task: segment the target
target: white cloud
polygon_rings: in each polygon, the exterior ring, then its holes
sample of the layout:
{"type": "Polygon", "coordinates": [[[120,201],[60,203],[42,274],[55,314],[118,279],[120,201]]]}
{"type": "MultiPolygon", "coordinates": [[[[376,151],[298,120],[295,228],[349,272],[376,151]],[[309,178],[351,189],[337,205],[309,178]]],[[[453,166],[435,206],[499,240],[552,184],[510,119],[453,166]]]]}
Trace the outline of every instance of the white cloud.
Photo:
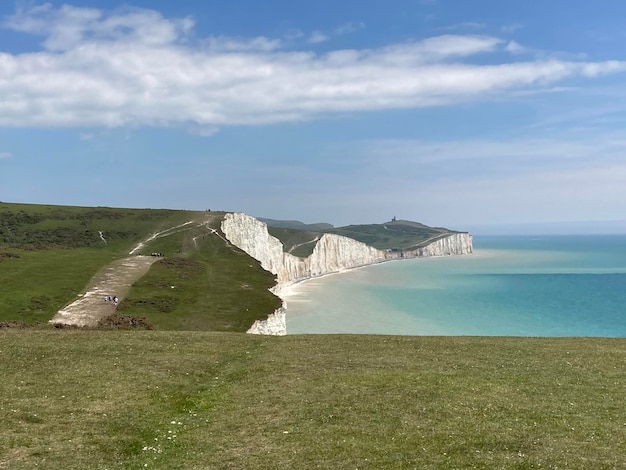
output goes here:
{"type": "Polygon", "coordinates": [[[505,25],[501,27],[501,31],[504,33],[509,34],[513,33],[518,30],[523,28],[524,26],[518,23],[514,23],[512,24],[505,25]]]}
{"type": "Polygon", "coordinates": [[[514,54],[518,54],[526,52],[528,50],[523,46],[518,43],[518,42],[511,40],[513,41],[509,41],[505,48],[505,50],[514,54]]]}
{"type": "Polygon", "coordinates": [[[221,36],[207,38],[205,42],[208,48],[212,52],[266,52],[273,51],[282,47],[282,41],[279,39],[272,39],[264,37],[246,38],[236,38],[221,36]]]}
{"type": "Polygon", "coordinates": [[[49,51],[65,51],[79,46],[83,41],[106,40],[124,41],[152,46],[170,44],[190,32],[194,24],[190,18],[167,20],[157,11],[133,8],[122,9],[107,16],[100,10],[93,8],[76,7],[65,4],[56,10],[50,3],[30,8],[31,9],[18,8],[17,12],[5,21],[5,26],[18,31],[46,36],[43,46],[49,51]]]}
{"type": "Polygon", "coordinates": [[[325,42],[329,40],[330,36],[320,31],[313,31],[307,41],[308,43],[315,44],[325,42]]]}
{"type": "Polygon", "coordinates": [[[8,152],[0,152],[0,160],[12,158],[12,153],[8,152]]]}
{"type": "Polygon", "coordinates": [[[558,59],[484,64],[472,62],[472,56],[503,51],[511,44],[496,37],[469,35],[445,35],[373,49],[336,50],[320,55],[310,51],[284,51],[280,40],[262,37],[251,38],[211,37],[195,45],[190,40],[193,24],[191,18],[169,19],[152,10],[128,9],[107,13],[96,9],[45,5],[28,10],[19,10],[4,23],[7,28],[44,36],[43,51],[26,54],[0,53],[0,125],[10,127],[112,127],[128,125],[185,126],[191,123],[201,129],[212,129],[223,125],[272,123],[303,120],[334,113],[447,105],[499,95],[531,91],[557,84],[564,79],[595,76],[626,70],[626,63],[617,61],[589,62],[558,59]]]}
{"type": "Polygon", "coordinates": [[[469,140],[440,142],[412,140],[379,140],[362,142],[359,153],[365,155],[365,160],[360,164],[373,173],[381,175],[388,173],[395,179],[422,180],[435,181],[442,178],[464,180],[493,176],[498,177],[545,171],[561,170],[580,168],[593,168],[621,162],[626,151],[626,138],[619,135],[592,133],[592,136],[583,134],[576,136],[560,134],[554,138],[522,138],[503,140],[469,140]],[[398,166],[404,169],[403,175],[396,175],[395,170],[398,166]]]}
{"type": "Polygon", "coordinates": [[[298,29],[289,29],[284,35],[285,39],[290,41],[294,40],[299,39],[305,36],[304,32],[298,29]]]}
{"type": "Polygon", "coordinates": [[[312,44],[317,44],[329,41],[335,36],[339,36],[347,34],[353,33],[365,27],[364,23],[360,22],[349,22],[341,25],[337,27],[331,32],[325,32],[317,30],[312,32],[307,40],[307,43],[312,44]]]}

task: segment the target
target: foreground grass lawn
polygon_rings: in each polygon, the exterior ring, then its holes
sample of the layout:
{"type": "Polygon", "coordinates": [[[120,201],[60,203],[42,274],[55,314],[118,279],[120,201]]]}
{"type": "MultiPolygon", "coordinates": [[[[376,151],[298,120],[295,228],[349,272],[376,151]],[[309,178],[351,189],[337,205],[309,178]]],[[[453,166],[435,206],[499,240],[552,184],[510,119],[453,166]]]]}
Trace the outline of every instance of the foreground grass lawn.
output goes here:
{"type": "Polygon", "coordinates": [[[0,468],[185,468],[329,468],[525,468],[610,469],[626,468],[626,374],[626,341],[622,339],[551,339],[352,336],[312,336],[262,337],[231,333],[139,331],[0,331],[0,437],[0,468]]]}

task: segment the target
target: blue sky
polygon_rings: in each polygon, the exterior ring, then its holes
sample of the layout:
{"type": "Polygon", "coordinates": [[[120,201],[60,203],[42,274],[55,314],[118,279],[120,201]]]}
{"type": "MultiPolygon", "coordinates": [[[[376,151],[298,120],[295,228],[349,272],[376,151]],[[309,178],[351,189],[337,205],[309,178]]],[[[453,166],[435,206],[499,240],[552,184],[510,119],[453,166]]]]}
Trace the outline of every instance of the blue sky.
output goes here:
{"type": "Polygon", "coordinates": [[[596,221],[626,220],[626,2],[578,0],[539,2],[436,0],[341,1],[137,1],[130,3],[99,0],[68,2],[1,1],[0,6],[0,197],[1,201],[97,206],[232,210],[263,217],[344,224],[384,222],[393,216],[456,228],[496,224],[596,221]]]}

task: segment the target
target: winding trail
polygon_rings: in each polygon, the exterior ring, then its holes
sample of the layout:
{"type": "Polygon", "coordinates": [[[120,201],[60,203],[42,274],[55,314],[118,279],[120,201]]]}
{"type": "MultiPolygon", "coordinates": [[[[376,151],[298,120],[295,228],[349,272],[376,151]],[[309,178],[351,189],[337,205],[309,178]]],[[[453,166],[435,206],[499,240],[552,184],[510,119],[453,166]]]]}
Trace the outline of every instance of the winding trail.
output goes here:
{"type": "Polygon", "coordinates": [[[314,239],[295,245],[291,247],[288,251],[290,254],[296,249],[299,247],[309,244],[313,243],[317,243],[320,239],[319,235],[318,237],[317,235],[314,239]]]}
{"type": "Polygon", "coordinates": [[[79,298],[58,311],[56,315],[48,322],[52,324],[60,324],[76,326],[95,326],[99,320],[115,313],[115,304],[111,301],[104,301],[106,296],[117,296],[120,301],[126,296],[132,285],[146,273],[154,262],[158,261],[158,257],[136,255],[146,244],[157,238],[174,234],[182,230],[190,224],[206,225],[211,230],[208,226],[209,221],[200,222],[196,220],[184,223],[153,234],[139,243],[129,252],[129,256],[113,261],[94,275],[79,298]]]}

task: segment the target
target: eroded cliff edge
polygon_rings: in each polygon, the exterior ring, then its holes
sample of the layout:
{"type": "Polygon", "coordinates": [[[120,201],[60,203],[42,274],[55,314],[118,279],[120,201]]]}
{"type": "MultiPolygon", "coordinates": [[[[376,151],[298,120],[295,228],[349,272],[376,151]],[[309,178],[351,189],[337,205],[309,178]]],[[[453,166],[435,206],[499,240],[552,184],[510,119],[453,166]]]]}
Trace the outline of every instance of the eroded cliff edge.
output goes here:
{"type": "MultiPolygon", "coordinates": [[[[473,252],[472,237],[469,233],[454,233],[436,240],[429,244],[414,250],[399,252],[379,250],[356,240],[335,234],[325,234],[321,236],[311,255],[306,258],[300,258],[284,252],[282,243],[268,232],[267,225],[253,217],[242,213],[227,213],[220,226],[227,239],[232,243],[260,262],[262,267],[277,276],[277,284],[272,291],[279,296],[282,287],[291,283],[362,266],[378,263],[392,259],[469,254],[473,252]]],[[[258,321],[249,329],[247,333],[282,335],[286,334],[285,306],[272,313],[267,320],[258,321]]]]}

